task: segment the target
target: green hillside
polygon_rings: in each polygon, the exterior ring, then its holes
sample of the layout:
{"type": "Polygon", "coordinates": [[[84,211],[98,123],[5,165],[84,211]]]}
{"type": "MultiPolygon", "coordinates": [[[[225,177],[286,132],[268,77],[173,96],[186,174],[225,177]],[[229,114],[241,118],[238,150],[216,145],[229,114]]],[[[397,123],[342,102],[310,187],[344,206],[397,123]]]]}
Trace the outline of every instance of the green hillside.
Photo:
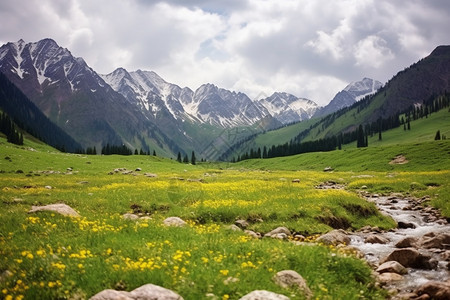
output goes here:
{"type": "MultiPolygon", "coordinates": [[[[336,228],[354,230],[368,225],[388,229],[396,225],[392,220],[379,213],[374,204],[358,196],[356,192],[364,186],[368,192],[387,193],[398,192],[420,197],[428,195],[432,204],[450,218],[450,159],[450,140],[418,142],[421,137],[429,138],[428,132],[436,128],[419,131],[412,122],[410,134],[415,134],[414,142],[397,144],[395,132],[385,134],[385,145],[362,148],[356,148],[270,159],[249,160],[234,164],[220,163],[182,164],[166,158],[140,155],[123,156],[81,155],[62,153],[42,143],[25,138],[25,146],[12,145],[0,136],[0,191],[0,272],[9,275],[0,280],[1,297],[53,299],[60,298],[85,299],[104,289],[132,289],[150,282],[175,291],[187,299],[206,299],[211,293],[222,299],[238,299],[253,290],[265,289],[297,299],[305,299],[301,291],[284,289],[273,282],[272,277],[280,270],[296,270],[305,278],[316,299],[385,299],[387,293],[376,285],[370,267],[347,250],[315,243],[318,235],[336,228]],[[228,228],[238,219],[248,220],[250,229],[263,234],[281,225],[306,237],[304,244],[267,238],[255,239],[240,231],[233,231],[228,228]],[[27,213],[33,205],[42,205],[64,203],[75,209],[82,216],[71,218],[49,212],[27,213]],[[163,226],[163,219],[176,215],[188,223],[182,228],[163,226]],[[330,180],[345,185],[345,190],[318,190],[314,186],[330,180]],[[125,212],[147,217],[136,221],[123,219],[125,212]],[[388,164],[397,155],[403,155],[407,164],[388,164]],[[335,169],[331,172],[322,171],[327,165],[335,169]]],[[[442,129],[445,123],[440,113],[430,117],[439,119],[442,129]]]]}

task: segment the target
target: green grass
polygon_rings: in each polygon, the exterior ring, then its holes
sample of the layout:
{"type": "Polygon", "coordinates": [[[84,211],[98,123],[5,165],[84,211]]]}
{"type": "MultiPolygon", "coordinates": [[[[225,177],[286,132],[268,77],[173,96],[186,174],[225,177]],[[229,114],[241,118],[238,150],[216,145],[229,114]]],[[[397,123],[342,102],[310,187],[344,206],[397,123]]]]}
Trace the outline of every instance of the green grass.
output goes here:
{"type": "Polygon", "coordinates": [[[345,229],[355,229],[368,225],[389,229],[395,225],[392,220],[378,213],[374,205],[357,196],[355,191],[365,184],[369,191],[382,193],[401,192],[419,196],[430,195],[432,205],[439,207],[449,216],[449,165],[450,141],[443,141],[353,149],[264,160],[250,160],[236,164],[210,163],[187,165],[165,158],[149,156],[91,156],[60,153],[47,146],[27,139],[24,147],[13,146],[0,139],[0,274],[7,270],[13,274],[0,280],[1,297],[22,295],[30,299],[87,298],[106,288],[131,290],[146,283],[153,283],[176,291],[186,299],[204,299],[208,293],[223,299],[238,299],[253,290],[264,289],[287,295],[293,299],[302,299],[301,292],[294,290],[286,290],[274,284],[271,278],[276,272],[286,269],[296,270],[306,279],[316,299],[384,299],[386,293],[375,287],[370,268],[363,261],[333,248],[310,243],[300,246],[290,242],[266,238],[259,240],[250,238],[242,232],[231,231],[227,228],[237,219],[246,219],[250,224],[250,228],[263,234],[279,226],[286,226],[292,231],[307,235],[312,242],[317,234],[331,230],[338,220],[345,229]],[[26,214],[31,206],[62,202],[68,204],[81,214],[82,218],[70,218],[50,213],[26,214]],[[179,216],[190,224],[183,228],[164,227],[161,222],[168,216],[179,216]],[[346,186],[346,190],[317,190],[315,186],[330,179],[346,186]],[[152,218],[136,222],[124,220],[121,214],[140,211],[152,218]],[[143,169],[134,175],[108,174],[116,168],[143,169]],[[404,154],[410,162],[404,165],[390,165],[389,161],[398,154],[404,154]],[[336,169],[329,173],[321,171],[328,165],[336,169]],[[156,178],[144,177],[145,172],[158,174],[156,178]],[[226,282],[229,277],[236,278],[237,282],[226,282]]]}
{"type": "Polygon", "coordinates": [[[433,141],[438,130],[440,130],[441,136],[444,135],[450,139],[450,111],[444,109],[436,113],[431,114],[428,118],[419,119],[411,122],[411,130],[404,130],[403,126],[386,131],[382,133],[382,140],[378,141],[378,134],[375,134],[373,137],[369,138],[369,146],[377,146],[381,145],[384,146],[406,144],[417,143],[421,143],[425,141],[433,141]]]}

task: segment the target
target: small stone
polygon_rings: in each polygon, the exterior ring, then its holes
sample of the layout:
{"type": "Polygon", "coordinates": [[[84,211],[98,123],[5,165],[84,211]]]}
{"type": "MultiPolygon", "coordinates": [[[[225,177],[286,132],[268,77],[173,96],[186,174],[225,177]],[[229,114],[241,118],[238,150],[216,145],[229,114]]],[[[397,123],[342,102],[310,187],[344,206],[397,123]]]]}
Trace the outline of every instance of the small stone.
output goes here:
{"type": "Polygon", "coordinates": [[[407,222],[403,222],[402,221],[398,222],[398,228],[403,229],[407,229],[411,228],[412,229],[416,228],[416,225],[412,223],[407,222]]]}
{"type": "Polygon", "coordinates": [[[240,298],[240,300],[290,300],[287,296],[264,290],[256,290],[240,298]]]}
{"type": "Polygon", "coordinates": [[[404,300],[415,299],[417,299],[415,298],[419,296],[415,293],[399,293],[401,294],[397,294],[394,299],[399,300],[404,300]]]}
{"type": "Polygon", "coordinates": [[[289,229],[285,227],[279,227],[269,232],[264,235],[266,237],[272,237],[279,234],[284,234],[286,237],[291,235],[291,233],[289,229]]]}
{"type": "Polygon", "coordinates": [[[157,176],[157,174],[151,173],[144,173],[144,176],[151,178],[156,178],[157,176]]]}
{"type": "Polygon", "coordinates": [[[5,281],[8,277],[12,277],[14,275],[11,271],[7,270],[4,271],[4,272],[0,274],[0,282],[1,282],[5,281]]]}
{"type": "Polygon", "coordinates": [[[233,231],[239,231],[243,230],[239,227],[233,224],[229,226],[229,229],[233,231]]]}
{"type": "Polygon", "coordinates": [[[366,243],[379,244],[385,244],[389,243],[389,240],[386,238],[385,237],[374,234],[367,236],[365,240],[366,243]]]}
{"type": "Polygon", "coordinates": [[[134,298],[129,297],[131,296],[129,292],[112,290],[113,289],[108,289],[100,292],[91,297],[90,300],[134,300],[134,298]]]}
{"type": "Polygon", "coordinates": [[[441,249],[445,249],[446,245],[450,245],[450,234],[444,233],[440,233],[428,239],[424,238],[420,241],[421,246],[426,249],[430,249],[434,248],[441,249]]]}
{"type": "Polygon", "coordinates": [[[407,273],[407,269],[402,265],[396,261],[387,261],[379,266],[376,270],[376,272],[381,273],[395,273],[400,274],[402,275],[407,273]]]}
{"type": "Polygon", "coordinates": [[[244,233],[254,238],[259,239],[261,237],[259,233],[257,233],[251,230],[244,230],[244,233]]]}
{"type": "Polygon", "coordinates": [[[277,233],[279,234],[275,234],[268,237],[270,237],[275,239],[284,240],[288,239],[288,235],[287,235],[284,233],[277,233]]]}
{"type": "Polygon", "coordinates": [[[450,282],[445,282],[429,281],[420,287],[415,291],[418,295],[422,295],[426,294],[427,295],[431,298],[437,300],[446,300],[450,299],[450,282]]]}
{"type": "Polygon", "coordinates": [[[70,166],[69,168],[65,169],[69,172],[73,171],[73,170],[70,166]]]}
{"type": "Polygon", "coordinates": [[[400,281],[404,279],[404,277],[403,276],[396,273],[392,273],[386,272],[387,273],[383,273],[378,276],[378,280],[382,283],[390,283],[394,281],[400,281]]]}
{"type": "Polygon", "coordinates": [[[185,221],[178,217],[168,217],[170,218],[166,218],[163,222],[163,224],[167,226],[180,227],[186,226],[188,224],[185,221]]]}
{"type": "Polygon", "coordinates": [[[300,179],[294,179],[293,178],[292,183],[300,183],[300,179]]]}
{"type": "Polygon", "coordinates": [[[52,186],[47,185],[43,188],[51,190],[52,188],[52,186]]]}
{"type": "Polygon", "coordinates": [[[249,223],[245,220],[240,219],[235,221],[235,225],[243,229],[247,228],[249,225],[249,223]]]}
{"type": "Polygon", "coordinates": [[[304,278],[294,270],[285,270],[278,272],[272,279],[276,282],[275,283],[284,288],[292,288],[292,287],[296,288],[300,290],[304,293],[304,296],[308,299],[312,297],[312,292],[307,285],[307,284],[304,278]]]}
{"type": "Polygon", "coordinates": [[[317,239],[317,241],[327,245],[333,245],[344,244],[348,245],[351,241],[347,234],[344,230],[340,229],[336,230],[334,230],[327,233],[321,236],[317,239]]]}
{"type": "Polygon", "coordinates": [[[405,267],[413,267],[415,264],[417,259],[419,258],[420,254],[416,249],[412,248],[405,248],[401,249],[397,249],[395,250],[386,257],[382,262],[392,261],[396,261],[398,262],[405,267]]]}
{"type": "Polygon", "coordinates": [[[142,171],[142,169],[138,167],[138,168],[135,169],[136,172],[142,171]]]}
{"type": "Polygon", "coordinates": [[[303,241],[307,238],[304,236],[299,234],[295,234],[294,236],[294,240],[299,241],[303,241]]]}
{"type": "Polygon", "coordinates": [[[417,246],[418,239],[414,237],[406,237],[395,244],[396,247],[399,248],[409,248],[411,247],[416,248],[417,246]]]}
{"type": "Polygon", "coordinates": [[[49,204],[51,205],[39,206],[32,206],[31,210],[27,212],[29,213],[33,213],[41,211],[52,211],[66,216],[75,217],[80,217],[80,215],[73,209],[69,206],[65,204],[49,204]]]}
{"type": "Polygon", "coordinates": [[[239,282],[239,278],[231,277],[232,276],[228,277],[228,278],[224,280],[224,284],[227,285],[232,284],[230,283],[235,283],[239,282]]]}
{"type": "Polygon", "coordinates": [[[135,299],[164,300],[184,300],[181,296],[174,292],[170,290],[156,285],[150,284],[146,284],[130,292],[131,298],[135,299]]]}
{"type": "Polygon", "coordinates": [[[330,172],[334,170],[332,167],[328,166],[329,167],[325,167],[323,171],[326,172],[330,172]]]}
{"type": "Polygon", "coordinates": [[[137,215],[129,213],[124,213],[126,214],[122,215],[122,218],[126,220],[136,220],[140,218],[137,215]]]}

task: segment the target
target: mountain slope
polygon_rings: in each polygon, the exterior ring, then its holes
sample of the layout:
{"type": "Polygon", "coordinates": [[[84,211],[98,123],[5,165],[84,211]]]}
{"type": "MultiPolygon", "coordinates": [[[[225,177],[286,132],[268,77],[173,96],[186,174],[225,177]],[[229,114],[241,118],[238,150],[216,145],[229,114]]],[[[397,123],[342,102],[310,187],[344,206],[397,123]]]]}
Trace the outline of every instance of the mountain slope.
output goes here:
{"type": "Polygon", "coordinates": [[[450,46],[439,46],[428,56],[395,75],[392,79],[373,96],[365,101],[361,101],[357,103],[352,107],[330,116],[328,119],[322,122],[323,126],[320,131],[313,131],[308,135],[308,139],[314,139],[334,135],[340,132],[348,132],[353,130],[360,124],[369,124],[376,121],[380,118],[386,119],[396,115],[409,109],[414,106],[419,106],[429,99],[442,94],[450,90],[450,46]]]}
{"type": "Polygon", "coordinates": [[[60,128],[49,120],[24,94],[1,73],[0,74],[0,109],[8,114],[14,121],[17,124],[26,131],[49,145],[61,150],[73,152],[83,149],[77,142],[68,135],[60,128]]]}
{"type": "Polygon", "coordinates": [[[158,129],[136,106],[132,105],[120,94],[116,92],[93,70],[80,58],[74,58],[68,50],[58,46],[55,41],[47,38],[36,43],[26,43],[21,40],[16,43],[10,43],[3,45],[0,49],[0,71],[12,82],[54,122],[73,137],[84,147],[95,146],[99,149],[107,143],[118,145],[124,144],[132,148],[142,148],[146,150],[150,147],[164,153],[171,154],[180,150],[170,138],[158,129]]]}
{"type": "Polygon", "coordinates": [[[236,148],[230,155],[242,154],[249,149],[253,148],[283,144],[291,140],[302,141],[312,141],[355,131],[358,126],[373,123],[380,119],[386,119],[397,116],[401,112],[405,112],[413,106],[419,106],[429,99],[442,94],[450,90],[450,46],[439,46],[427,57],[414,64],[410,67],[400,72],[375,94],[340,110],[325,116],[312,119],[259,135],[236,148]]]}
{"type": "Polygon", "coordinates": [[[348,85],[341,91],[336,94],[334,98],[330,101],[328,105],[320,109],[315,113],[314,117],[318,117],[326,115],[334,112],[345,107],[351,106],[356,102],[369,95],[376,93],[376,91],[382,87],[382,83],[378,81],[368,78],[364,78],[360,81],[353,82],[348,85]]]}

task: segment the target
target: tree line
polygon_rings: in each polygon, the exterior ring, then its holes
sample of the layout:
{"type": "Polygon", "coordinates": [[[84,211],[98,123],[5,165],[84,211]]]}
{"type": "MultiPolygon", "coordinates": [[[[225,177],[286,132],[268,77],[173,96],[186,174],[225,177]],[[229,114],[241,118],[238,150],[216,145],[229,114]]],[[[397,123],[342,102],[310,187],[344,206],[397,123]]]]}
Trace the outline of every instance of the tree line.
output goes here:
{"type": "Polygon", "coordinates": [[[0,112],[0,132],[1,132],[6,135],[7,141],[14,144],[19,145],[23,145],[23,134],[17,130],[14,123],[8,115],[4,113],[0,112]]]}
{"type": "MultiPolygon", "coordinates": [[[[446,93],[437,97],[431,97],[419,106],[414,106],[405,112],[396,114],[386,118],[378,118],[378,120],[370,123],[360,124],[352,131],[339,134],[313,141],[308,141],[302,142],[301,139],[307,135],[312,129],[318,126],[319,122],[299,134],[289,142],[281,145],[273,145],[269,147],[263,147],[253,148],[231,159],[231,163],[249,159],[281,157],[311,152],[329,151],[341,149],[342,145],[351,143],[356,141],[357,148],[364,147],[368,147],[368,138],[378,134],[378,140],[382,140],[382,132],[398,127],[403,125],[405,130],[411,130],[410,121],[420,118],[427,118],[430,114],[445,108],[449,107],[450,94],[446,93]]],[[[334,119],[341,115],[341,110],[340,112],[331,114],[324,118],[325,123],[331,124],[334,119]]],[[[441,139],[440,132],[437,132],[435,139],[441,139]]],[[[369,98],[363,100],[366,102],[369,98]]]]}

